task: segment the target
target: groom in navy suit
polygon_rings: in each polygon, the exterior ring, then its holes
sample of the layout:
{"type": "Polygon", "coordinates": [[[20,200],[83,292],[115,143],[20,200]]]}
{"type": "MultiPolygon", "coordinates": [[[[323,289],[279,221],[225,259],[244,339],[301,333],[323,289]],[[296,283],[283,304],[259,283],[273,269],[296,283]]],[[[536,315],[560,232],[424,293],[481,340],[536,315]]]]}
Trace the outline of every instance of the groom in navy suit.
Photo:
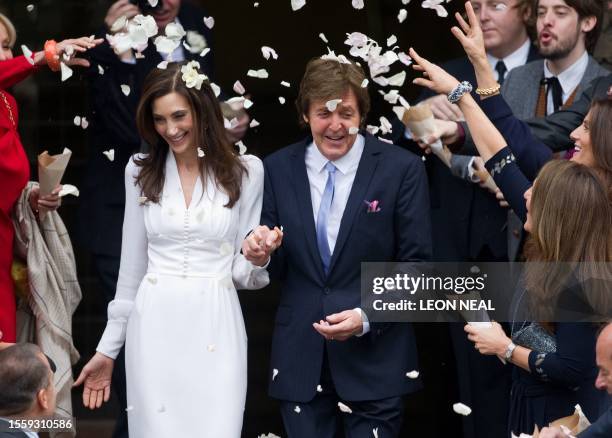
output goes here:
{"type": "Polygon", "coordinates": [[[266,245],[270,228],[283,226],[283,245],[272,254],[268,268],[273,278],[280,280],[282,288],[273,337],[269,393],[281,402],[282,417],[289,437],[334,438],[338,420],[342,421],[346,436],[371,436],[397,437],[401,426],[403,396],[420,388],[420,380],[406,377],[407,372],[418,369],[416,346],[412,326],[404,323],[369,323],[360,301],[361,262],[424,261],[431,256],[431,236],[427,182],[422,160],[403,149],[380,141],[371,135],[357,133],[357,127],[362,127],[370,105],[367,89],[360,86],[365,77],[360,66],[331,60],[315,59],[310,61],[300,87],[297,105],[301,120],[310,127],[311,136],[271,155],[264,161],[265,179],[262,224],[247,239],[242,251],[248,259],[262,265],[270,255],[266,245]]]}

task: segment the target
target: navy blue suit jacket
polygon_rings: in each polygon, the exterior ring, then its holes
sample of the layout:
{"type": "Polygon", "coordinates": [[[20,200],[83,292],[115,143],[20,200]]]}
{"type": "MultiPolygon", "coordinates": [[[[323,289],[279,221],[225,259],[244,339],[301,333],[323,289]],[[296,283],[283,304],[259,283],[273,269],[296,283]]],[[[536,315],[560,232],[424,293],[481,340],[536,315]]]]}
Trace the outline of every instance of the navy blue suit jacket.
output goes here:
{"type": "Polygon", "coordinates": [[[416,346],[411,324],[385,324],[371,323],[371,332],[361,337],[353,337],[346,341],[326,341],[311,325],[333,313],[361,307],[360,290],[361,262],[406,261],[421,261],[430,259],[431,252],[428,190],[424,166],[417,156],[366,134],[365,146],[342,218],[328,276],[324,275],[316,240],[315,223],[305,162],[305,149],[312,141],[311,137],[282,149],[264,159],[265,181],[262,224],[284,226],[283,245],[273,254],[269,267],[272,278],[280,280],[282,287],[272,344],[270,396],[281,400],[307,402],[314,398],[319,383],[324,352],[327,347],[329,366],[336,390],[340,397],[347,401],[376,400],[412,392],[421,386],[420,382],[406,377],[407,372],[418,368],[416,346]],[[365,201],[379,200],[380,212],[368,213],[365,201]],[[279,371],[273,380],[272,369],[279,371]]]}

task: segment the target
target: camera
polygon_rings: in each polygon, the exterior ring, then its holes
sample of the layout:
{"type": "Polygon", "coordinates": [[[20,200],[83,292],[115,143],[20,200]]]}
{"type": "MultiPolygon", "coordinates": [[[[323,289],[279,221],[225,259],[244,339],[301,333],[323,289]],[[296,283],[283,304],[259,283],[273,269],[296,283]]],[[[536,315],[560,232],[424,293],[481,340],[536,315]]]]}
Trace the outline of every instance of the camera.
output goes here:
{"type": "Polygon", "coordinates": [[[146,15],[159,11],[163,6],[163,0],[159,0],[155,7],[152,7],[148,0],[130,0],[130,3],[137,5],[143,14],[146,15]]]}

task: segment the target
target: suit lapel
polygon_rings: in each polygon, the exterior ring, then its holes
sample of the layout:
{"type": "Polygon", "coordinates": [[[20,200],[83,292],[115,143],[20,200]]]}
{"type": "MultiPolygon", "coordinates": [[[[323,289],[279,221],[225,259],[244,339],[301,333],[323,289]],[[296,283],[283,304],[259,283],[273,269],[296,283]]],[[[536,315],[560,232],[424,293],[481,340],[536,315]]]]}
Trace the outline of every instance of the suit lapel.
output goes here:
{"type": "Polygon", "coordinates": [[[310,186],[305,163],[305,154],[306,146],[311,142],[307,139],[296,145],[291,156],[292,160],[291,164],[292,168],[295,195],[297,200],[298,212],[302,222],[305,241],[314,263],[315,268],[319,274],[321,278],[325,278],[320,255],[316,242],[316,231],[313,213],[310,186]]]}
{"type": "Polygon", "coordinates": [[[349,235],[355,217],[360,208],[365,208],[364,202],[366,193],[378,163],[381,150],[381,146],[375,138],[368,134],[365,138],[366,139],[363,152],[358,167],[354,181],[352,185],[348,200],[343,213],[340,225],[338,236],[331,259],[329,271],[331,273],[346,241],[349,235]]]}

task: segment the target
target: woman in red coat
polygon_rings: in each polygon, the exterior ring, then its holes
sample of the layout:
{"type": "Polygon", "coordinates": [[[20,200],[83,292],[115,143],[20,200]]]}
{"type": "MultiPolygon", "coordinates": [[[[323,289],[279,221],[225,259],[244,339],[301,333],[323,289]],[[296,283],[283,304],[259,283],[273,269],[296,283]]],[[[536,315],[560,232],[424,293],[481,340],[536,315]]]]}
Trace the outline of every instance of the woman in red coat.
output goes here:
{"type": "MultiPolygon", "coordinates": [[[[52,41],[45,43],[45,51],[33,53],[28,60],[24,55],[13,58],[12,50],[16,37],[14,26],[4,15],[0,14],[0,179],[2,186],[0,193],[0,332],[2,332],[2,342],[15,342],[16,334],[16,312],[12,278],[10,273],[13,255],[13,241],[14,233],[11,215],[13,207],[29,179],[29,162],[21,142],[17,128],[18,124],[18,109],[15,99],[6,90],[39,69],[42,65],[47,64],[53,69],[59,66],[60,55],[82,52],[98,44],[103,40],[93,40],[87,37],[62,41],[58,44],[52,41]]],[[[30,205],[35,212],[40,207],[55,210],[59,205],[59,186],[48,196],[40,197],[37,188],[30,195],[30,205]]],[[[68,65],[89,66],[88,62],[80,57],[63,61],[68,65]]]]}

